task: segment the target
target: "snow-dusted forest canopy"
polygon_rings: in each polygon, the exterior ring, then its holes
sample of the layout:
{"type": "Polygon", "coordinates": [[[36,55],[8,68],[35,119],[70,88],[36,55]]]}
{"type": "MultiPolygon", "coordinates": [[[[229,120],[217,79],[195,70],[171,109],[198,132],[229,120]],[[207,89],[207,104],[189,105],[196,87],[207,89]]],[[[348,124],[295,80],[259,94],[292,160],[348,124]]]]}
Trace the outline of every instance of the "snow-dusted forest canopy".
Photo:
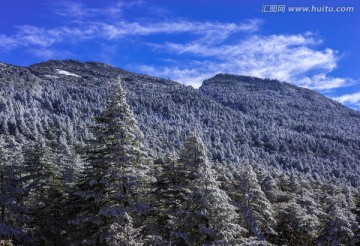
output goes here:
{"type": "Polygon", "coordinates": [[[27,67],[18,67],[0,63],[0,240],[12,240],[15,245],[269,245],[354,245],[359,240],[360,114],[311,90],[304,89],[282,82],[251,77],[220,74],[205,81],[199,90],[169,80],[131,73],[105,64],[66,60],[45,62],[27,67]]]}

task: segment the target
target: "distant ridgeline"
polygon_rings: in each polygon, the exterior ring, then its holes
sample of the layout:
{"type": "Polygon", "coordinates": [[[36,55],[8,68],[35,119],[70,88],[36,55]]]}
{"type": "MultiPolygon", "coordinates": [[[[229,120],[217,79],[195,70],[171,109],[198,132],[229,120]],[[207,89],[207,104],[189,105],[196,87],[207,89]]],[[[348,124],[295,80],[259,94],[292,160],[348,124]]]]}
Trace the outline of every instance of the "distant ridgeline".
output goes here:
{"type": "Polygon", "coordinates": [[[223,74],[219,74],[205,81],[199,90],[170,80],[132,73],[101,63],[67,60],[51,61],[24,67],[0,64],[0,244],[10,239],[17,245],[257,245],[354,245],[359,242],[360,184],[360,113],[346,107],[313,91],[274,80],[223,74]]]}

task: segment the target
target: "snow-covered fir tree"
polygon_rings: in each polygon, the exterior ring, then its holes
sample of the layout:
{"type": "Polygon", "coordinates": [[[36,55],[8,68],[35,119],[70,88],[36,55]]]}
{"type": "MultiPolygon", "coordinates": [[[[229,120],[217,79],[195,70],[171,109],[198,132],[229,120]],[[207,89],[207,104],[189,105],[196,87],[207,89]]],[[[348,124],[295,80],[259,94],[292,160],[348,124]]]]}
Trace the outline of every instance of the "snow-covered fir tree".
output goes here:
{"type": "Polygon", "coordinates": [[[180,154],[179,167],[181,170],[181,181],[182,191],[185,197],[173,221],[176,230],[172,235],[177,243],[191,245],[216,244],[224,245],[229,244],[235,244],[240,241],[241,236],[247,231],[238,224],[237,225],[238,217],[235,207],[230,204],[230,200],[226,193],[219,188],[220,184],[215,178],[215,174],[208,159],[205,147],[197,132],[193,130],[190,134],[180,154]]]}
{"type": "Polygon", "coordinates": [[[319,245],[328,245],[335,246],[341,244],[350,245],[354,245],[354,232],[359,228],[355,215],[345,208],[338,204],[345,200],[343,199],[345,198],[340,195],[336,196],[327,196],[325,204],[326,208],[325,209],[326,214],[323,219],[323,223],[320,232],[320,236],[318,237],[318,241],[319,245]]]}
{"type": "Polygon", "coordinates": [[[235,201],[239,210],[244,218],[249,232],[260,240],[265,240],[265,237],[275,235],[276,233],[274,229],[276,225],[275,214],[274,210],[271,203],[267,198],[260,185],[256,174],[253,169],[251,164],[246,164],[240,171],[238,176],[236,180],[237,184],[235,185],[236,189],[234,196],[235,201]]]}
{"type": "Polygon", "coordinates": [[[316,186],[313,187],[292,172],[288,174],[284,173],[278,174],[277,179],[277,185],[279,189],[277,198],[274,202],[274,207],[276,211],[276,215],[277,225],[276,230],[279,234],[276,238],[276,243],[281,244],[294,244],[311,245],[316,244],[316,239],[318,231],[319,222],[319,218],[323,213],[321,206],[319,197],[314,196],[313,191],[316,186]]]}
{"type": "Polygon", "coordinates": [[[64,218],[66,197],[65,190],[65,183],[62,170],[55,160],[55,155],[52,151],[52,149],[47,146],[44,139],[39,138],[36,144],[29,146],[24,150],[25,154],[24,161],[24,173],[22,178],[23,184],[25,187],[25,203],[28,209],[28,213],[31,220],[28,225],[32,233],[34,240],[34,244],[43,245],[62,245],[64,242],[62,236],[64,228],[66,225],[66,218],[64,218]]]}
{"type": "Polygon", "coordinates": [[[314,236],[317,232],[317,228],[313,227],[319,223],[316,221],[312,221],[312,216],[307,214],[305,209],[300,206],[295,200],[291,200],[288,202],[282,202],[276,205],[276,214],[277,226],[276,228],[278,235],[276,242],[280,244],[298,245],[296,244],[305,245],[314,245],[314,236]]]}
{"type": "Polygon", "coordinates": [[[152,199],[151,203],[153,209],[151,214],[147,219],[146,224],[148,224],[147,228],[151,229],[148,234],[147,241],[151,244],[161,245],[169,242],[171,231],[174,231],[173,224],[169,223],[170,219],[173,217],[180,206],[182,201],[184,201],[179,184],[181,179],[176,153],[174,153],[164,158],[160,158],[153,162],[158,171],[156,177],[156,181],[152,185],[152,199]]]}
{"type": "Polygon", "coordinates": [[[151,181],[147,174],[149,167],[149,160],[141,145],[142,134],[137,125],[129,106],[126,102],[125,93],[121,85],[121,81],[118,81],[112,95],[109,100],[106,109],[96,120],[96,125],[91,129],[95,139],[90,140],[86,150],[83,155],[85,159],[85,177],[79,187],[78,195],[81,205],[79,209],[78,214],[71,222],[79,226],[81,232],[80,239],[82,244],[97,245],[105,245],[108,241],[119,240],[126,240],[119,238],[123,234],[115,232],[113,228],[129,227],[138,227],[141,219],[140,215],[144,214],[148,208],[146,202],[145,186],[151,181]],[[134,225],[126,225],[126,223],[133,223],[134,219],[134,225]]]}
{"type": "Polygon", "coordinates": [[[121,222],[117,221],[116,223],[110,225],[110,231],[109,235],[106,240],[106,243],[111,246],[117,246],[121,245],[132,246],[142,246],[143,244],[141,240],[138,239],[141,237],[141,228],[134,228],[133,221],[132,217],[126,212],[121,216],[121,222]]]}

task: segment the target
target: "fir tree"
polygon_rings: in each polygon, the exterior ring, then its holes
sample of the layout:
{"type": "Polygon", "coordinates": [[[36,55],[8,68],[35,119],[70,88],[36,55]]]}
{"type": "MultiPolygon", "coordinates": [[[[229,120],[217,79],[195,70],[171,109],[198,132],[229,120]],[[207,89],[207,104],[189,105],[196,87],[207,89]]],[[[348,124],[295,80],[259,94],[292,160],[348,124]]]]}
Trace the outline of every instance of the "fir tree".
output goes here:
{"type": "Polygon", "coordinates": [[[133,221],[132,217],[127,213],[126,212],[121,216],[121,220],[110,225],[110,230],[109,237],[107,237],[106,242],[108,245],[113,246],[123,245],[132,246],[140,246],[144,244],[139,240],[141,236],[140,228],[134,228],[133,221]]]}
{"type": "Polygon", "coordinates": [[[275,243],[283,245],[283,244],[294,245],[314,245],[314,233],[316,233],[316,229],[317,221],[312,221],[313,217],[307,214],[305,209],[303,208],[293,200],[288,202],[284,202],[277,204],[276,209],[276,215],[277,225],[276,229],[278,233],[275,243]]]}
{"type": "Polygon", "coordinates": [[[35,145],[29,147],[25,150],[24,165],[24,175],[22,178],[26,190],[25,199],[25,203],[29,210],[28,213],[31,218],[29,225],[34,234],[36,244],[42,245],[46,245],[50,244],[55,245],[62,245],[64,242],[62,236],[66,220],[64,217],[64,206],[66,198],[66,193],[65,183],[63,179],[63,172],[56,162],[55,155],[52,151],[46,144],[44,139],[40,138],[35,145]]]}
{"type": "Polygon", "coordinates": [[[215,243],[216,244],[233,244],[238,241],[246,230],[237,224],[238,216],[235,210],[236,208],[230,204],[229,198],[225,192],[219,188],[220,184],[216,181],[214,173],[208,160],[206,154],[206,150],[196,131],[190,134],[180,155],[180,167],[182,170],[182,191],[186,198],[182,203],[174,221],[176,231],[172,232],[176,238],[181,238],[182,242],[188,245],[198,245],[215,243]]]}
{"type": "Polygon", "coordinates": [[[159,241],[168,242],[169,240],[170,232],[174,229],[169,221],[175,214],[175,213],[180,206],[183,199],[178,189],[179,187],[178,183],[181,178],[179,174],[179,169],[177,160],[174,152],[172,155],[168,156],[164,159],[160,158],[153,163],[157,166],[159,171],[155,181],[152,185],[153,189],[152,194],[152,205],[153,209],[151,214],[146,221],[147,227],[149,230],[147,240],[150,244],[160,245],[159,241]]]}
{"type": "Polygon", "coordinates": [[[323,213],[318,200],[313,194],[313,190],[309,183],[305,182],[292,172],[290,175],[282,174],[280,176],[278,186],[281,187],[281,190],[275,204],[277,225],[276,230],[278,234],[275,241],[278,244],[293,244],[312,245],[316,244],[316,239],[320,222],[319,223],[319,218],[323,213]]]}
{"type": "Polygon", "coordinates": [[[137,125],[129,106],[126,102],[125,93],[121,86],[119,80],[103,114],[96,119],[97,124],[91,129],[95,139],[89,141],[87,149],[83,155],[86,161],[84,174],[85,178],[80,184],[79,190],[77,194],[81,203],[78,215],[71,222],[80,226],[82,241],[83,244],[102,245],[108,241],[114,239],[119,240],[119,234],[114,235],[114,228],[130,223],[134,220],[134,225],[126,225],[130,227],[137,227],[141,220],[141,216],[147,211],[145,185],[150,182],[148,175],[148,158],[141,146],[142,134],[137,125]],[[129,219],[129,216],[135,218],[129,219]]]}
{"type": "Polygon", "coordinates": [[[243,216],[247,225],[247,229],[255,236],[260,240],[265,240],[265,236],[272,235],[276,234],[275,230],[276,222],[272,205],[261,188],[258,181],[257,176],[250,164],[247,164],[240,172],[239,180],[236,186],[236,192],[234,200],[236,201],[237,205],[243,216]]]}
{"type": "Polygon", "coordinates": [[[333,246],[337,245],[342,244],[352,245],[355,235],[353,231],[355,231],[358,229],[358,225],[356,221],[356,217],[348,210],[339,206],[339,201],[343,201],[344,197],[333,197],[329,196],[326,200],[326,209],[325,211],[327,215],[325,216],[318,240],[319,245],[325,245],[329,244],[333,246]]]}

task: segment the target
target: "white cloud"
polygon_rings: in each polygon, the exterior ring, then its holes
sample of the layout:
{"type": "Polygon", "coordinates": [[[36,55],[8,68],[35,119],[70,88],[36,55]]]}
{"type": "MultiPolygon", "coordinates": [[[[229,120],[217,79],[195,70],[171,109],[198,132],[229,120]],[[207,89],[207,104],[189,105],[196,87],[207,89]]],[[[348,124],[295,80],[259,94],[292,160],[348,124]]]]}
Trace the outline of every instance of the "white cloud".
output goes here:
{"type": "Polygon", "coordinates": [[[324,73],[320,73],[311,77],[305,77],[301,78],[297,81],[297,85],[308,88],[313,88],[324,91],[324,92],[329,90],[331,89],[350,86],[355,84],[357,82],[356,81],[350,78],[338,78],[329,76],[324,73]]]}
{"type": "Polygon", "coordinates": [[[64,2],[60,2],[53,5],[53,11],[54,13],[63,17],[78,19],[88,18],[92,18],[100,16],[107,17],[117,16],[117,17],[121,15],[125,6],[125,2],[119,1],[116,3],[103,8],[92,8],[88,7],[81,3],[70,2],[68,1],[62,1],[64,2]]]}
{"type": "Polygon", "coordinates": [[[143,36],[157,34],[180,34],[187,33],[200,36],[202,40],[206,40],[208,42],[219,42],[224,40],[234,33],[243,32],[252,32],[256,31],[261,23],[259,20],[250,20],[240,24],[228,23],[206,22],[179,21],[149,23],[130,22],[122,21],[115,24],[100,23],[96,23],[96,25],[107,38],[112,39],[121,38],[125,36],[129,36],[136,35],[143,36]]]}
{"type": "Polygon", "coordinates": [[[0,35],[0,46],[3,51],[8,50],[10,50],[17,47],[19,45],[17,40],[15,38],[6,36],[4,35],[0,35]]]}
{"type": "Polygon", "coordinates": [[[145,1],[119,1],[115,4],[102,8],[91,8],[79,3],[64,2],[54,5],[54,12],[61,16],[67,17],[68,21],[77,27],[58,27],[50,30],[46,30],[46,34],[51,38],[53,33],[63,33],[56,38],[66,37],[68,32],[61,32],[65,30],[70,32],[75,36],[79,38],[97,38],[118,39],[127,36],[138,35],[143,36],[155,34],[175,34],[188,33],[201,36],[202,40],[209,42],[219,42],[224,40],[232,34],[240,32],[256,32],[262,23],[262,20],[256,19],[251,19],[241,23],[200,22],[183,20],[184,19],[177,20],[173,17],[171,21],[150,21],[142,20],[142,22],[132,22],[119,18],[124,10],[142,5],[145,1]],[[102,17],[100,22],[98,17],[102,17]]]}
{"type": "MultiPolygon", "coordinates": [[[[187,63],[189,67],[195,68],[198,73],[195,77],[202,77],[201,74],[214,74],[218,72],[249,75],[259,77],[271,78],[290,82],[299,86],[321,90],[327,90],[340,87],[348,86],[356,82],[349,78],[338,78],[327,75],[336,68],[339,58],[336,51],[329,48],[321,50],[316,49],[318,45],[323,42],[320,38],[310,33],[305,34],[291,35],[272,35],[266,36],[254,35],[248,36],[237,42],[230,44],[225,43],[215,44],[204,42],[201,40],[197,40],[187,43],[178,43],[150,44],[157,49],[165,49],[167,52],[179,55],[193,55],[193,62],[187,63]],[[202,62],[194,62],[196,59],[202,62]]],[[[159,74],[167,70],[161,67],[159,74]]],[[[183,76],[187,74],[185,66],[183,76]]],[[[183,77],[184,80],[189,80],[190,78],[183,77]]]]}
{"type": "Polygon", "coordinates": [[[333,99],[356,110],[360,111],[360,91],[358,92],[354,92],[356,93],[342,95],[337,97],[333,97],[333,99]]]}
{"type": "Polygon", "coordinates": [[[19,46],[20,45],[29,46],[34,46],[47,47],[52,45],[61,35],[62,34],[58,31],[52,30],[47,30],[43,28],[39,28],[34,26],[24,25],[26,26],[20,26],[18,27],[19,31],[15,37],[18,41],[19,46]]]}
{"type": "Polygon", "coordinates": [[[359,108],[360,106],[360,92],[355,92],[357,93],[350,94],[346,94],[339,97],[332,98],[335,100],[342,103],[345,103],[357,105],[359,108]]]}
{"type": "Polygon", "coordinates": [[[76,40],[76,41],[97,39],[104,40],[111,40],[120,39],[129,36],[147,36],[157,34],[182,34],[187,33],[198,36],[203,40],[214,42],[222,41],[234,33],[243,32],[251,32],[256,31],[261,23],[259,20],[251,20],[238,24],[230,23],[202,22],[180,21],[145,23],[122,21],[112,24],[105,22],[92,21],[84,23],[80,22],[76,25],[70,26],[61,26],[53,28],[45,28],[28,25],[18,26],[18,32],[14,35],[10,36],[0,35],[0,45],[5,46],[11,49],[21,46],[31,46],[48,47],[57,43],[66,42],[76,40]]]}

